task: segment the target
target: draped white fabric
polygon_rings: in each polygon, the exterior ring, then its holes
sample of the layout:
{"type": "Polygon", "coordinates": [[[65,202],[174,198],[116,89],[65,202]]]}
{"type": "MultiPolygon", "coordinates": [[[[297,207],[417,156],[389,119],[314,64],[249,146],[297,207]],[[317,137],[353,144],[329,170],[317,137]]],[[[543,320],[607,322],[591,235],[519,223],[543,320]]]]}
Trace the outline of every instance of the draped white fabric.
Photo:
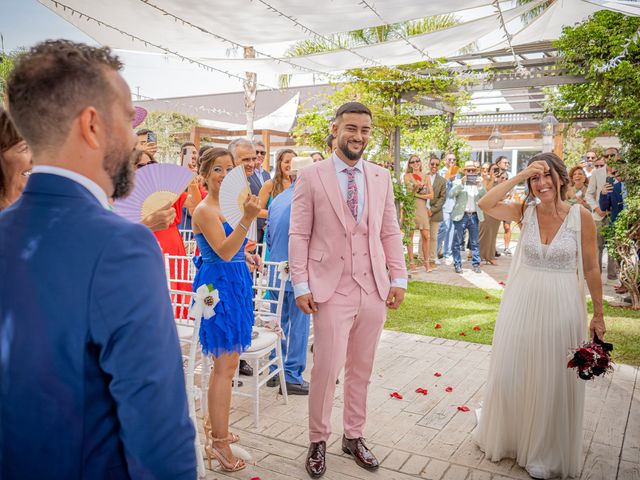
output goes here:
{"type": "MultiPolygon", "coordinates": [[[[98,0],[38,0],[43,4],[102,44],[115,48],[153,53],[175,53],[235,75],[248,71],[260,74],[341,72],[346,69],[379,65],[396,65],[455,55],[464,47],[499,32],[504,36],[496,4],[486,0],[346,0],[327,2],[314,2],[294,0],[240,0],[231,2],[219,0],[110,0],[108,7],[98,0]],[[483,16],[434,32],[366,46],[292,58],[278,58],[269,54],[276,42],[288,42],[325,37],[329,34],[441,14],[454,13],[482,6],[483,16]],[[243,59],[239,45],[253,45],[258,53],[257,59],[243,59]]],[[[513,36],[512,45],[558,38],[563,27],[584,20],[595,11],[609,9],[632,15],[638,15],[640,8],[632,2],[605,0],[556,0],[542,15],[513,36]]],[[[509,9],[513,2],[500,2],[504,22],[509,29],[517,30],[520,16],[541,4],[543,0],[535,1],[509,9]]],[[[507,41],[503,40],[484,50],[507,47],[507,41]]]]}

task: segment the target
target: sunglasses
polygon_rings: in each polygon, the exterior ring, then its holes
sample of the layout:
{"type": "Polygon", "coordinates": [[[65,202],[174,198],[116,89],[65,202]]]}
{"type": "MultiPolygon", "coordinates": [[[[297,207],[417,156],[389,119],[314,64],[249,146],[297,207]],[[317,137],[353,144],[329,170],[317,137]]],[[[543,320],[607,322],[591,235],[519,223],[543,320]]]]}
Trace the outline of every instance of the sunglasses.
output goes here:
{"type": "Polygon", "coordinates": [[[594,156],[587,156],[586,159],[589,160],[594,160],[597,158],[594,156]]]}
{"type": "Polygon", "coordinates": [[[604,157],[607,158],[614,158],[618,155],[614,154],[605,154],[604,157]]]}
{"type": "Polygon", "coordinates": [[[420,163],[420,160],[413,160],[409,162],[409,164],[420,163]]]}
{"type": "Polygon", "coordinates": [[[598,169],[601,168],[605,167],[605,165],[594,165],[594,168],[598,169]]]}
{"type": "Polygon", "coordinates": [[[157,164],[158,162],[154,160],[150,160],[149,162],[144,163],[140,163],[135,166],[136,169],[139,169],[145,166],[151,165],[153,164],[157,164]]]}
{"type": "Polygon", "coordinates": [[[256,155],[260,155],[262,156],[266,155],[266,151],[264,151],[256,150],[256,155]]]}

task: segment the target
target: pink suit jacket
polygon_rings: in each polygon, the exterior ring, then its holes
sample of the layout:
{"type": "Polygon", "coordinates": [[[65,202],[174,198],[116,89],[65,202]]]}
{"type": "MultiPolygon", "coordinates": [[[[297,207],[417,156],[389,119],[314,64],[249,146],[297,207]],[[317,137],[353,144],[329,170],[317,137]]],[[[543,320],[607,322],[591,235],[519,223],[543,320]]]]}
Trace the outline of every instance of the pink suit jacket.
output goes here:
{"type": "MultiPolygon", "coordinates": [[[[290,271],[293,285],[307,281],[315,302],[326,302],[333,296],[343,272],[345,261],[344,257],[348,239],[344,215],[344,198],[340,189],[333,161],[329,159],[309,166],[301,170],[295,183],[291,213],[289,252],[290,271]]],[[[402,236],[397,219],[394,201],[393,187],[389,171],[368,161],[362,161],[367,189],[365,200],[368,204],[369,247],[376,286],[381,299],[386,300],[390,287],[390,279],[406,279],[407,275],[402,244],[402,236]]]]}

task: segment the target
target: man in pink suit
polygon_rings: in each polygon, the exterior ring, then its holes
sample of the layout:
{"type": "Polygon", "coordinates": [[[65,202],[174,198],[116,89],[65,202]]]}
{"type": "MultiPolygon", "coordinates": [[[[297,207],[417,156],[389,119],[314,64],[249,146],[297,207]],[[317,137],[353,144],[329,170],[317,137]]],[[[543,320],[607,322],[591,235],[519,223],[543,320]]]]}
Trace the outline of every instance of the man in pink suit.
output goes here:
{"type": "Polygon", "coordinates": [[[338,108],[332,128],[338,147],[328,161],[318,162],[300,171],[295,185],[291,215],[289,259],[296,303],[303,312],[313,314],[314,328],[314,343],[309,402],[310,445],[306,461],[306,470],[312,478],[318,478],[325,473],[326,442],[331,432],[330,422],[336,379],[341,369],[345,367],[343,452],[353,454],[358,465],[371,471],[379,467],[378,461],[362,440],[366,417],[366,399],[377,345],[386,317],[386,307],[397,309],[403,300],[408,281],[401,240],[401,233],[396,216],[392,183],[389,171],[361,158],[370,138],[372,117],[369,109],[360,103],[350,102],[338,108]]]}

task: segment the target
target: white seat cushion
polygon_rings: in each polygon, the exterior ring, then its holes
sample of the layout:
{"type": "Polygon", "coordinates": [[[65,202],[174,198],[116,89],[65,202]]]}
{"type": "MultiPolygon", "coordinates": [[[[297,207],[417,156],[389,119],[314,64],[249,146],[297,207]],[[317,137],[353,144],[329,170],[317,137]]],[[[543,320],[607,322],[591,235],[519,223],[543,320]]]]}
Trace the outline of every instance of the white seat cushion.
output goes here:
{"type": "Polygon", "coordinates": [[[279,338],[277,334],[270,330],[265,328],[259,327],[254,327],[253,330],[255,332],[259,332],[257,338],[253,339],[251,345],[247,348],[246,352],[253,352],[261,350],[266,348],[276,343],[279,338]]]}

